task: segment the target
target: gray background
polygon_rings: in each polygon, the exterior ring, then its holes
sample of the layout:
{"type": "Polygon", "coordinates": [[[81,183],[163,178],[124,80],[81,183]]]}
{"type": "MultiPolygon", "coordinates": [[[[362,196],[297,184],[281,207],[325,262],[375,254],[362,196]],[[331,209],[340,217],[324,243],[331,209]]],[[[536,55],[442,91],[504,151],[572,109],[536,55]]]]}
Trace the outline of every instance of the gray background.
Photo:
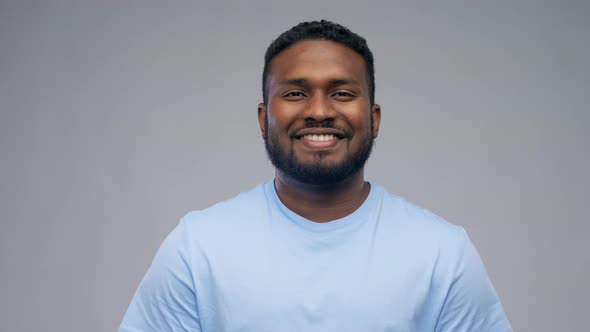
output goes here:
{"type": "Polygon", "coordinates": [[[589,10],[588,1],[388,1],[368,3],[357,1],[255,1],[246,2],[46,1],[0,2],[0,331],[115,331],[137,286],[162,240],[184,213],[230,197],[274,176],[265,156],[256,118],[263,53],[268,43],[282,31],[303,20],[323,18],[339,21],[367,38],[376,58],[377,100],[383,107],[383,122],[377,146],[367,168],[366,177],[466,228],[477,246],[516,331],[587,331],[590,266],[587,210],[590,191],[589,119],[589,10]]]}

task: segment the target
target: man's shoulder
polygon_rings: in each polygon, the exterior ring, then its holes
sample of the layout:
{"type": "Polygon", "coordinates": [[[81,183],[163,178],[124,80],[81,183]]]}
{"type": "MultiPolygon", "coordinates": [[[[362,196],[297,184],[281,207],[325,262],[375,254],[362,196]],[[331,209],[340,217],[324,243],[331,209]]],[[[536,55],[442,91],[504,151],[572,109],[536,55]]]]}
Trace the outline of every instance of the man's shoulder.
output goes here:
{"type": "Polygon", "coordinates": [[[383,231],[380,235],[388,240],[387,245],[391,252],[404,252],[408,258],[407,266],[414,266],[419,269],[436,267],[438,276],[443,276],[451,274],[462,259],[462,252],[469,241],[468,237],[463,227],[450,222],[429,210],[414,204],[401,197],[385,192],[383,197],[379,222],[383,231]]]}
{"type": "Polygon", "coordinates": [[[189,224],[194,223],[217,222],[238,217],[243,217],[256,212],[265,204],[266,197],[265,199],[264,187],[265,183],[261,183],[247,191],[238,194],[228,199],[216,203],[204,209],[190,211],[183,217],[183,221],[189,224]]]}
{"type": "Polygon", "coordinates": [[[191,211],[184,215],[180,222],[185,231],[196,236],[201,237],[215,236],[221,234],[237,234],[245,229],[256,227],[256,221],[261,219],[266,208],[265,183],[261,183],[251,189],[226,200],[221,201],[204,209],[191,211]]]}
{"type": "Polygon", "coordinates": [[[381,215],[388,219],[397,229],[419,237],[431,239],[454,238],[461,237],[464,231],[462,227],[452,223],[428,209],[424,208],[409,201],[402,197],[383,190],[383,196],[381,210],[381,215]]]}

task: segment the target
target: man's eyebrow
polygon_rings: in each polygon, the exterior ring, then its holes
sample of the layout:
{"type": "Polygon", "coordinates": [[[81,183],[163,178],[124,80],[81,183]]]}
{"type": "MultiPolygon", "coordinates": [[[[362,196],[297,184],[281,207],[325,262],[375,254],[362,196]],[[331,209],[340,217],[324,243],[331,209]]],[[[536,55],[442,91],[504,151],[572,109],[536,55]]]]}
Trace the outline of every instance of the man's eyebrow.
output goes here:
{"type": "Polygon", "coordinates": [[[334,86],[345,85],[349,84],[353,84],[360,85],[359,81],[355,79],[352,79],[343,78],[339,79],[334,79],[330,80],[330,84],[334,86]]]}
{"type": "MultiPolygon", "coordinates": [[[[335,78],[337,79],[333,79],[329,80],[329,84],[333,86],[337,86],[341,85],[352,84],[360,85],[359,81],[355,79],[349,78],[335,78]]],[[[280,84],[285,85],[305,85],[308,81],[307,79],[303,78],[293,78],[291,79],[286,79],[281,81],[280,84]]]]}
{"type": "Polygon", "coordinates": [[[293,78],[291,79],[286,79],[279,82],[279,84],[286,85],[304,85],[307,81],[306,79],[302,78],[293,78]]]}

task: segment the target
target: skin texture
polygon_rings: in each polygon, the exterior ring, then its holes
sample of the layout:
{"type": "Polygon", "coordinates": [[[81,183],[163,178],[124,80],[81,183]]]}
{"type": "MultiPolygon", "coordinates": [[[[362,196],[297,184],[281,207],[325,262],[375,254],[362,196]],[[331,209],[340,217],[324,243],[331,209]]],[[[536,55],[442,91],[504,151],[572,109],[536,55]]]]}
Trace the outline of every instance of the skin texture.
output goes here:
{"type": "MultiPolygon", "coordinates": [[[[268,84],[268,104],[258,104],[258,118],[263,138],[271,145],[286,155],[292,155],[296,162],[305,166],[333,168],[351,161],[367,145],[367,141],[377,137],[380,123],[380,107],[377,103],[371,106],[363,59],[355,51],[335,42],[323,40],[304,40],[295,44],[278,54],[272,61],[268,84]],[[336,141],[320,146],[303,138],[301,134],[335,133],[339,137],[336,141]],[[309,123],[328,124],[331,129],[316,126],[310,128],[309,123]]],[[[341,218],[353,212],[364,202],[370,190],[370,185],[364,181],[364,166],[339,181],[323,184],[310,184],[288,175],[280,169],[276,168],[275,185],[279,198],[289,209],[312,221],[325,222],[341,218]]]]}

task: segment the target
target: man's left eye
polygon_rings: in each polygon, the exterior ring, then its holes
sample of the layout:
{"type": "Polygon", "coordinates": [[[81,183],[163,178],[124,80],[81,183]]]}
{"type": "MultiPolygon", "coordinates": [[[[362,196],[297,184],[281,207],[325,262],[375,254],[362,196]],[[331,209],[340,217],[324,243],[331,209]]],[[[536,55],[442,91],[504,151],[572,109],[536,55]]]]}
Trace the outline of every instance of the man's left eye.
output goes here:
{"type": "Polygon", "coordinates": [[[354,94],[346,91],[338,91],[334,93],[333,92],[332,96],[338,99],[350,99],[354,98],[354,94]]]}

